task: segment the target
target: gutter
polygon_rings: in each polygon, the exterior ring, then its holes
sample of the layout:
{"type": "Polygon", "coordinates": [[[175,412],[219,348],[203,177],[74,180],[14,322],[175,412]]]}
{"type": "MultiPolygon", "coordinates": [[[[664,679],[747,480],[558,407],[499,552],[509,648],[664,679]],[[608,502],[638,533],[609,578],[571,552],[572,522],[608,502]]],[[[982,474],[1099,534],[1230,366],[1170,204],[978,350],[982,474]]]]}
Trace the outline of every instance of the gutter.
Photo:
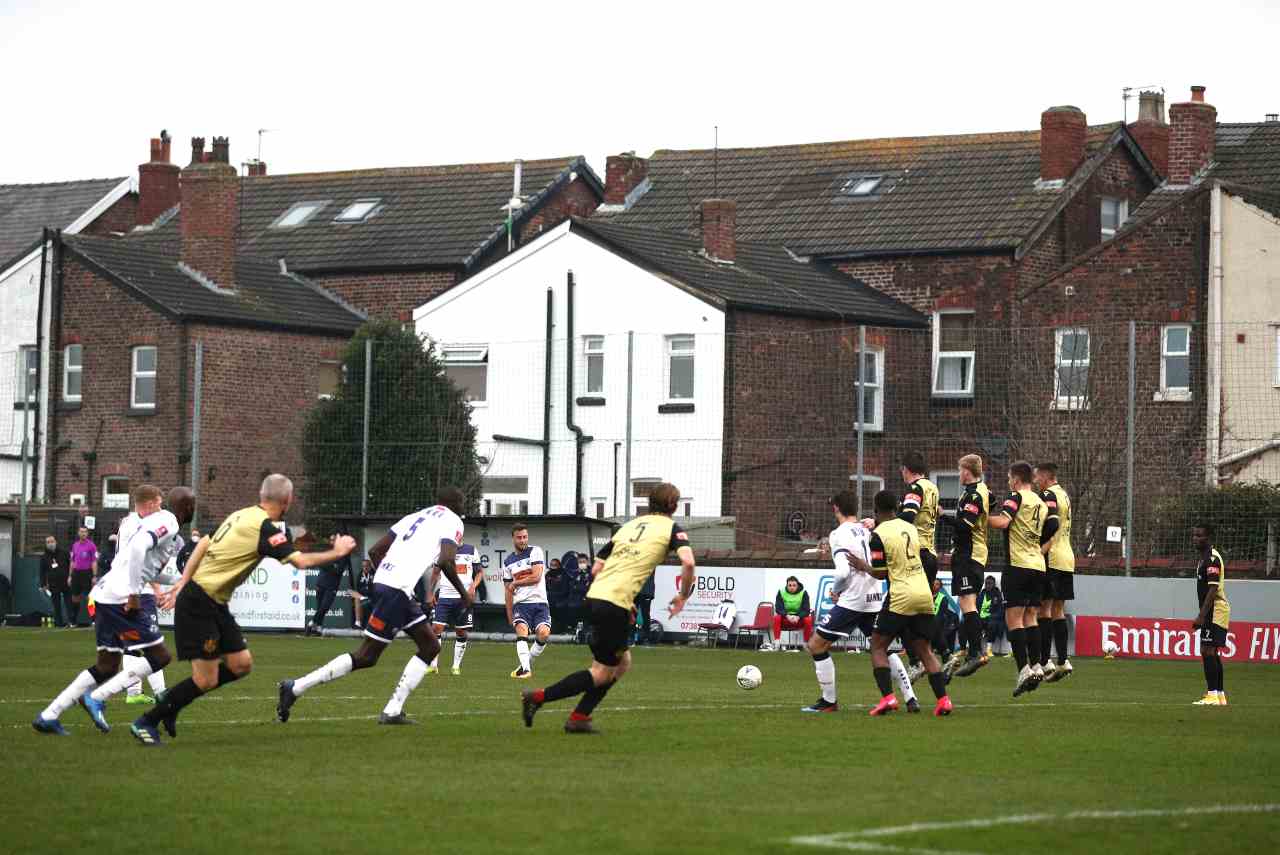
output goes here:
{"type": "Polygon", "coordinates": [[[1260,455],[1274,449],[1280,448],[1280,438],[1273,439],[1253,448],[1230,455],[1217,461],[1216,466],[1219,468],[1233,464],[1252,457],[1260,455]]]}

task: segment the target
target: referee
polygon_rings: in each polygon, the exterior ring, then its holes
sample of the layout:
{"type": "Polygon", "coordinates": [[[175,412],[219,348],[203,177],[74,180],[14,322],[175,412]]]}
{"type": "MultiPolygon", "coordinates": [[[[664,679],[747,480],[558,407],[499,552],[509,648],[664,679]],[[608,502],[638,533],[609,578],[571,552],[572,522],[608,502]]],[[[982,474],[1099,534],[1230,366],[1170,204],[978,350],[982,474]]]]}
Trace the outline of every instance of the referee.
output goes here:
{"type": "Polygon", "coordinates": [[[175,640],[179,659],[192,661],[192,676],[157,698],[157,705],[134,722],[130,731],[145,746],[160,746],[158,727],[162,723],[170,737],[176,737],[176,717],[181,710],[203,694],[249,674],[253,660],[240,629],[230,611],[229,602],[234,591],[265,556],[301,569],[329,563],[352,552],[356,541],[347,535],[336,537],[331,550],[301,554],[293,544],[282,518],[293,500],[293,484],[285,475],[271,474],[262,481],[259,503],[231,513],[212,535],[199,541],[176,586],[161,598],[160,606],[174,608],[175,640]]]}

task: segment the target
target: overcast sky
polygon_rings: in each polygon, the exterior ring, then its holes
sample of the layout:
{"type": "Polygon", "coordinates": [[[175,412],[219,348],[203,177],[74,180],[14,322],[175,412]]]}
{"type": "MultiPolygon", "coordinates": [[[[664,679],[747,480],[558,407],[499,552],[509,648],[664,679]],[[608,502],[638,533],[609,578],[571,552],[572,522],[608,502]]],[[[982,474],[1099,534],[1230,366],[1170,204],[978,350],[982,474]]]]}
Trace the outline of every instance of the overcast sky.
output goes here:
{"type": "Polygon", "coordinates": [[[175,139],[174,160],[186,165],[190,136],[230,135],[233,163],[255,157],[262,127],[262,155],[271,173],[487,161],[583,154],[601,174],[607,153],[711,146],[716,124],[721,147],[1035,128],[1045,106],[1074,103],[1095,123],[1121,119],[1123,86],[1164,86],[1168,103],[1186,99],[1191,84],[1203,84],[1222,121],[1257,121],[1280,108],[1273,58],[1280,13],[1263,2],[877,3],[525,2],[415,3],[137,2],[0,1],[0,184],[130,175],[148,155],[148,139],[165,127],[175,139]]]}

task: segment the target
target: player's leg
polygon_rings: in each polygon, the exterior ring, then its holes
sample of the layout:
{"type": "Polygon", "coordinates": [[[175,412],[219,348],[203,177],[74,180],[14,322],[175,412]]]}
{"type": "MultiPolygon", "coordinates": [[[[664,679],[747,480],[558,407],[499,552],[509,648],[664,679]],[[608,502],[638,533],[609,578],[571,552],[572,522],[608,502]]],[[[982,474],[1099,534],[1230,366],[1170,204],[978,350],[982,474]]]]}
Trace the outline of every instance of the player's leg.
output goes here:
{"type": "MultiPolygon", "coordinates": [[[[78,673],[75,677],[41,712],[33,722],[33,726],[38,732],[60,735],[67,735],[59,722],[60,716],[69,708],[83,702],[83,698],[100,685],[113,677],[118,670],[122,649],[109,650],[100,646],[93,665],[78,673]]],[[[109,730],[109,726],[104,727],[105,719],[101,724],[90,710],[90,715],[96,726],[105,731],[109,730]]]]}
{"type": "MultiPolygon", "coordinates": [[[[881,716],[898,709],[898,702],[892,688],[889,646],[894,638],[878,627],[871,634],[871,651],[870,655],[874,680],[881,700],[868,712],[873,716],[881,716]]],[[[882,618],[878,623],[885,623],[882,618]]]]}
{"type": "Polygon", "coordinates": [[[549,609],[543,605],[539,611],[538,622],[535,628],[535,640],[530,650],[531,660],[535,660],[545,651],[551,631],[551,627],[549,609]]]}
{"type": "Polygon", "coordinates": [[[453,656],[451,673],[455,675],[460,674],[460,670],[468,647],[469,631],[469,627],[455,627],[455,643],[453,647],[453,656]]]}
{"type": "Polygon", "coordinates": [[[1041,638],[1041,646],[1039,663],[1047,676],[1053,667],[1051,656],[1052,650],[1052,622],[1053,604],[1050,580],[1046,577],[1046,589],[1038,613],[1037,620],[1041,638]]]}
{"type": "Polygon", "coordinates": [[[356,670],[374,667],[389,644],[376,638],[366,637],[356,651],[342,654],[316,669],[301,677],[283,681],[278,684],[279,695],[277,709],[277,719],[283,723],[288,721],[291,708],[298,698],[314,687],[339,679],[356,670]]]}
{"type": "Polygon", "coordinates": [[[887,660],[892,682],[901,692],[909,712],[919,712],[918,702],[908,670],[900,655],[896,653],[888,653],[887,660]]]}
{"type": "MultiPolygon", "coordinates": [[[[544,704],[588,693],[604,685],[603,690],[595,693],[589,705],[593,709],[616,679],[630,667],[630,658],[627,649],[631,620],[629,611],[609,602],[588,599],[583,603],[591,628],[591,647],[593,660],[589,668],[573,672],[559,681],[544,688],[522,693],[522,717],[527,727],[531,727],[535,713],[544,704]]],[[[565,725],[567,732],[584,733],[592,732],[589,716],[585,721],[572,719],[565,725]]]]}
{"type": "Polygon", "coordinates": [[[411,621],[405,626],[405,631],[416,644],[417,650],[406,664],[394,690],[379,718],[380,724],[409,724],[414,723],[403,714],[403,706],[426,674],[427,664],[439,655],[439,642],[424,616],[421,620],[411,621]]]}
{"type": "Polygon", "coordinates": [[[516,613],[513,626],[516,637],[515,645],[518,659],[518,667],[511,674],[512,678],[523,679],[528,678],[531,674],[531,660],[528,640],[529,636],[529,623],[521,614],[523,603],[515,606],[516,613]]]}
{"type": "Polygon", "coordinates": [[[915,635],[912,642],[925,666],[931,688],[938,700],[934,712],[935,716],[949,715],[952,710],[952,705],[947,692],[945,676],[941,673],[941,667],[929,648],[927,633],[931,631],[928,626],[933,620],[933,615],[918,615],[913,618],[911,632],[915,635]]]}
{"type": "Polygon", "coordinates": [[[820,690],[820,698],[801,711],[815,713],[838,711],[835,663],[830,654],[831,647],[840,639],[847,638],[852,630],[860,627],[866,630],[874,620],[874,616],[852,611],[837,605],[829,610],[816,630],[806,643],[806,648],[811,656],[820,690]]]}
{"type": "MultiPolygon", "coordinates": [[[[432,630],[438,639],[442,639],[446,628],[446,624],[439,621],[432,622],[432,630]]],[[[438,673],[439,657],[438,653],[436,658],[429,663],[427,674],[438,673]]],[[[435,610],[438,614],[441,608],[438,600],[435,610]]]]}
{"type": "Polygon", "coordinates": [[[173,660],[161,637],[144,648],[131,648],[128,655],[123,656],[122,666],[114,676],[100,685],[89,694],[93,702],[101,703],[133,684],[165,668],[173,660]]]}

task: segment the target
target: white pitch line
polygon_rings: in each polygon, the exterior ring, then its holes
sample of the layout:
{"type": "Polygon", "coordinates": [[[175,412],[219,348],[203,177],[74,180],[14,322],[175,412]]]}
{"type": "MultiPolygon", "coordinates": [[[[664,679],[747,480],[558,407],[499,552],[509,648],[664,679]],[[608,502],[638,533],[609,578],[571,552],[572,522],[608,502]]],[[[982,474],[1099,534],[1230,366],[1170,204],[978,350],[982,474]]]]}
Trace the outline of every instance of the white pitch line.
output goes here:
{"type": "Polygon", "coordinates": [[[1255,814],[1280,812],[1280,802],[1267,804],[1194,806],[1166,809],[1081,810],[1061,814],[1039,813],[939,822],[923,822],[820,835],[806,835],[789,838],[787,842],[794,845],[862,852],[883,852],[901,855],[983,855],[979,853],[956,850],[942,850],[895,845],[879,839],[923,832],[982,829],[1000,826],[1035,824],[1056,821],[1089,820],[1113,820],[1227,814],[1255,814]]]}

